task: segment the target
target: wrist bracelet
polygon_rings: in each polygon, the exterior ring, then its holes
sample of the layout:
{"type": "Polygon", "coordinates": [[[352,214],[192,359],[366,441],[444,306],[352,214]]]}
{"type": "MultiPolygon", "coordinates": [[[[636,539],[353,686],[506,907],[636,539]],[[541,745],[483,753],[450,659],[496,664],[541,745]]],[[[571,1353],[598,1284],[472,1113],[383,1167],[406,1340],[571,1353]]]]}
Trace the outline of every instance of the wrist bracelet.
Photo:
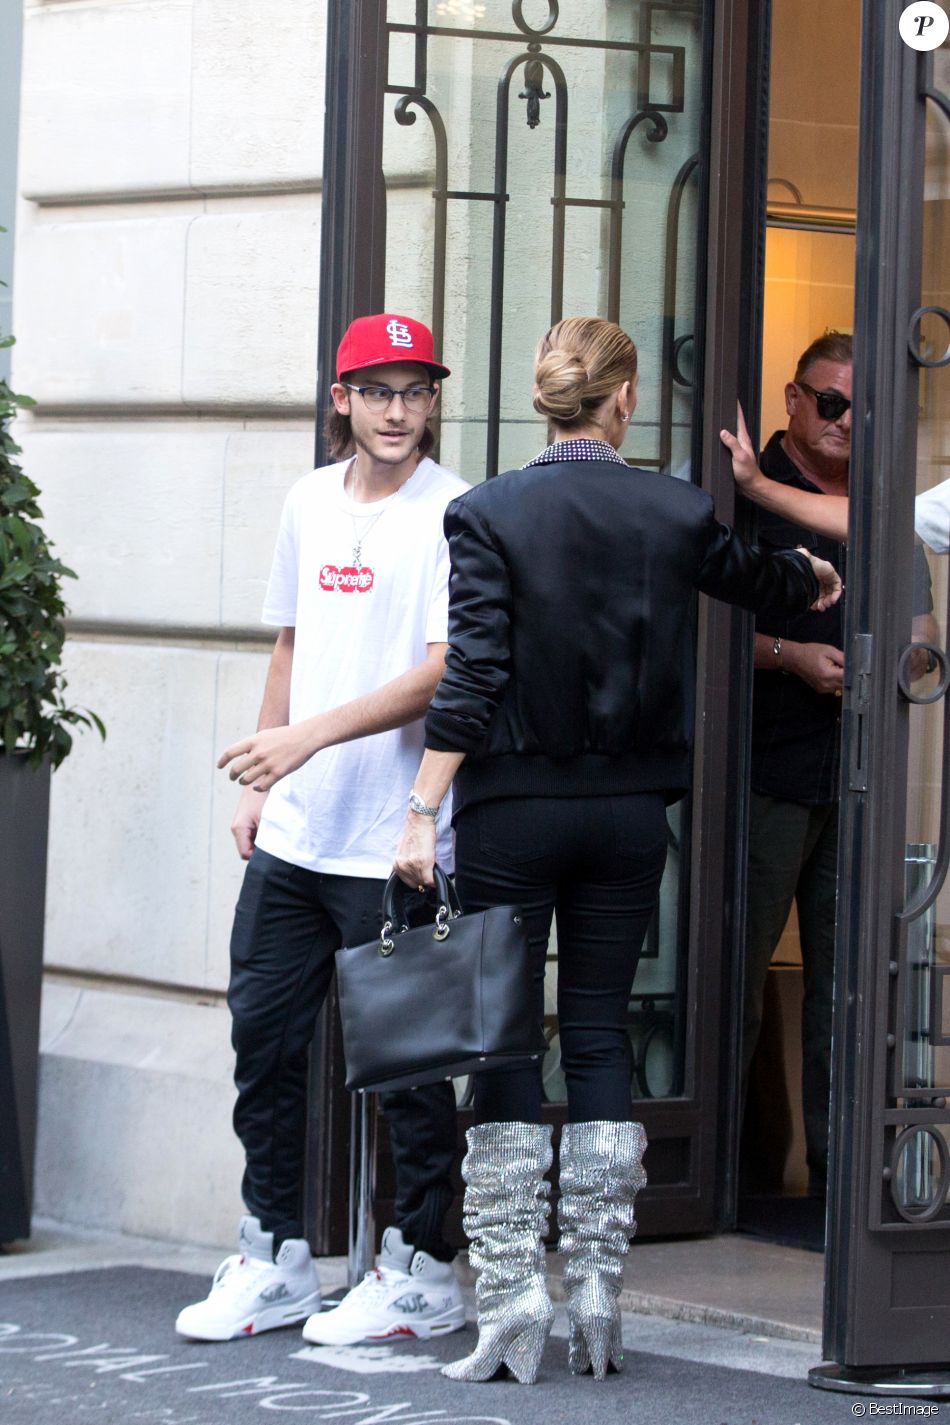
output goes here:
{"type": "Polygon", "coordinates": [[[409,809],[417,814],[434,819],[438,817],[439,807],[429,807],[420,796],[413,790],[410,794],[409,801],[409,809]]]}

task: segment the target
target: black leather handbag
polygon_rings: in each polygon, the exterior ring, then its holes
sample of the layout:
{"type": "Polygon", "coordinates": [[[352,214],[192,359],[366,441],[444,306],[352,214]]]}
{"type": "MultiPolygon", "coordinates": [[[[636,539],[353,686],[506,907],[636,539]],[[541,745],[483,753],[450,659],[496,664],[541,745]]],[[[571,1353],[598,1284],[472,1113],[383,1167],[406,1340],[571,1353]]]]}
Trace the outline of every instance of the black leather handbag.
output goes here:
{"type": "Polygon", "coordinates": [[[547,1046],[536,1015],[528,945],[521,909],[506,905],[468,916],[463,913],[454,888],[439,866],[434,869],[438,902],[434,925],[409,927],[404,908],[404,885],[394,873],[383,894],[381,933],[374,942],[337,951],[336,969],[347,1072],[346,1088],[359,1091],[409,1088],[465,1075],[510,1061],[541,1058],[547,1046]]]}

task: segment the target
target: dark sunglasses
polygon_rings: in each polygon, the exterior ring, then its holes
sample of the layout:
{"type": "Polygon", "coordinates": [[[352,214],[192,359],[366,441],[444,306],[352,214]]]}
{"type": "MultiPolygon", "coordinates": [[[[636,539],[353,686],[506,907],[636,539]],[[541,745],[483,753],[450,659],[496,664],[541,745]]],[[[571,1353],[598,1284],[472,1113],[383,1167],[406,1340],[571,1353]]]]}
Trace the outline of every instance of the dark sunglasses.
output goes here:
{"type": "Polygon", "coordinates": [[[797,381],[797,385],[815,397],[818,414],[821,419],[830,421],[839,419],[843,414],[851,408],[851,401],[838,391],[819,391],[803,381],[797,381]]]}

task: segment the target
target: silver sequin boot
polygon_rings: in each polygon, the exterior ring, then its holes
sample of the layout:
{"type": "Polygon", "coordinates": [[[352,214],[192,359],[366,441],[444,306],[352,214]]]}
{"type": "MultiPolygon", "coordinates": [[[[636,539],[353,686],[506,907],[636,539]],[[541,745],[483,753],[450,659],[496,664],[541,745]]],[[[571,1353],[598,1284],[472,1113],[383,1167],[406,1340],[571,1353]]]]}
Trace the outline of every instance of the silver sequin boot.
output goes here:
{"type": "Polygon", "coordinates": [[[469,1261],[477,1273],[476,1296],[479,1339],[474,1353],[443,1368],[443,1374],[459,1381],[491,1380],[505,1365],[521,1384],[534,1383],[554,1315],[546,1285],[543,1238],[550,1209],[547,1199],[550,1188],[545,1176],[552,1162],[551,1126],[523,1123],[489,1123],[470,1128],[461,1172],[466,1185],[463,1222],[470,1244],[469,1261]]]}
{"type": "Polygon", "coordinates": [[[624,1259],[636,1227],[634,1199],[647,1178],[641,1164],[647,1138],[641,1123],[597,1121],[564,1125],[560,1153],[559,1251],[564,1259],[564,1275],[569,1317],[569,1366],[573,1374],[583,1374],[591,1368],[596,1379],[604,1379],[609,1365],[619,1372],[622,1368],[621,1321],[617,1299],[622,1285],[624,1259]]]}

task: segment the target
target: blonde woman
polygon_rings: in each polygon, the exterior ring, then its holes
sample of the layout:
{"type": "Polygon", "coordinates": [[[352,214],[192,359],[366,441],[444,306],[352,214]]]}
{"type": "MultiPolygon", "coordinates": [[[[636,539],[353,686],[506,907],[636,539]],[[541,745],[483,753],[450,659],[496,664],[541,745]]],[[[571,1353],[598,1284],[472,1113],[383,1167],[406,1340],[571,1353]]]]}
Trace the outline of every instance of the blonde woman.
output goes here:
{"type": "MultiPolygon", "coordinates": [[[[426,744],[395,866],[413,887],[433,882],[436,810],[454,779],[458,890],[467,911],[516,902],[525,914],[542,1017],[545,954],[553,915],[557,918],[559,1031],[569,1113],[561,1141],[559,1226],[570,1310],[570,1370],[603,1376],[622,1362],[617,1301],[643,1171],[644,1129],[632,1121],[627,1006],[644,935],[657,902],[667,846],[666,808],[688,789],[694,676],[693,597],[696,589],[754,610],[771,603],[791,611],[834,602],[841,586],[832,567],[803,553],[760,554],[715,520],[710,496],[690,484],[626,465],[618,454],[637,404],[637,351],[619,326],[592,316],[562,320],[540,341],[533,405],[550,422],[553,442],[526,466],[472,489],[447,507],[445,525],[451,556],[449,647],[444,675],[426,720],[426,744]]],[[[479,1343],[473,1355],[444,1369],[455,1379],[486,1380],[505,1364],[520,1381],[534,1381],[553,1314],[542,1270],[552,1130],[542,1123],[539,1063],[479,1074],[465,1161],[465,1223],[478,1276],[479,1343]]]]}

